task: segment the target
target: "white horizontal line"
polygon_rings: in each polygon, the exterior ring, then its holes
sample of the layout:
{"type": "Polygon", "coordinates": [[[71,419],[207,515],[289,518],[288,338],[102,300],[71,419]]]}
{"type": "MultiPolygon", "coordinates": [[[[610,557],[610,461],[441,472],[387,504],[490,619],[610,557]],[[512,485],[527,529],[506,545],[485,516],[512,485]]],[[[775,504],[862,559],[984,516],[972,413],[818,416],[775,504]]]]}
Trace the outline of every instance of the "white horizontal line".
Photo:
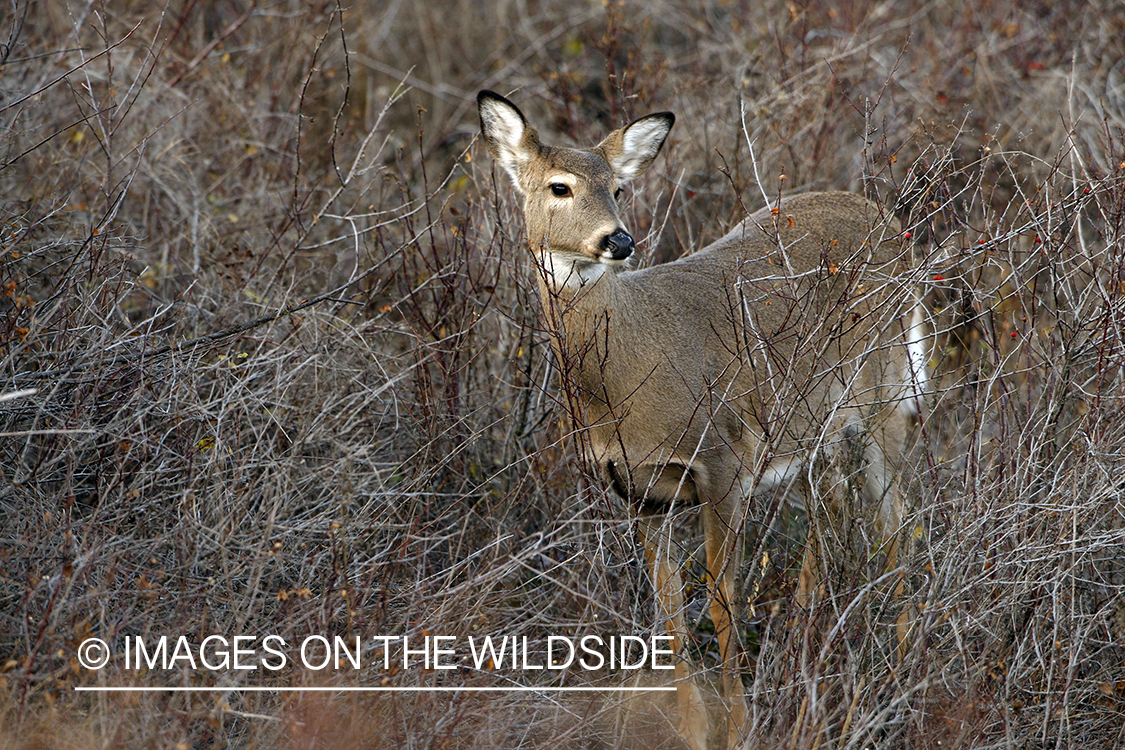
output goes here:
{"type": "Polygon", "coordinates": [[[350,686],[332,687],[319,686],[303,687],[230,686],[226,687],[187,687],[181,686],[157,687],[102,686],[74,686],[76,692],[245,692],[447,692],[588,692],[611,691],[636,692],[667,692],[676,690],[675,686],[641,687],[600,687],[582,686],[570,687],[484,686],[480,687],[462,686],[415,687],[409,686],[359,687],[350,686]]]}

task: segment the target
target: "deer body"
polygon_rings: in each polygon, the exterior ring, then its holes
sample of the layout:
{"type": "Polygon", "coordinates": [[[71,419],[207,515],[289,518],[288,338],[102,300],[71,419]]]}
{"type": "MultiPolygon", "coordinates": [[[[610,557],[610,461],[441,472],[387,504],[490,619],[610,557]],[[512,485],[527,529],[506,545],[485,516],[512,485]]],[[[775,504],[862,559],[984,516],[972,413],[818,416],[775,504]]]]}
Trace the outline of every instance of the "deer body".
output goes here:
{"type": "MultiPolygon", "coordinates": [[[[740,537],[751,497],[758,489],[802,479],[816,455],[831,456],[854,444],[861,455],[864,490],[878,507],[875,527],[888,539],[898,530],[902,508],[893,478],[924,377],[920,309],[912,290],[898,279],[906,261],[898,223],[881,215],[879,207],[850,192],[797,195],[751,216],[717,242],[676,262],[630,271],[634,243],[618,217],[615,191],[653,162],[675,118],[666,112],[645,117],[613,133],[591,151],[545,147],[516,107],[496,94],[482,91],[478,99],[485,142],[523,195],[528,238],[539,271],[541,298],[562,376],[568,385],[568,407],[587,457],[617,492],[635,506],[662,613],[678,653],[685,637],[681,579],[665,514],[675,506],[698,505],[702,508],[711,589],[710,610],[720,642],[730,744],[736,743],[747,716],[737,665],[736,581],[741,559],[740,537]]],[[[682,737],[695,750],[706,747],[709,721],[685,655],[676,666],[682,737]]],[[[799,590],[809,595],[819,574],[819,550],[810,535],[799,590]]]]}

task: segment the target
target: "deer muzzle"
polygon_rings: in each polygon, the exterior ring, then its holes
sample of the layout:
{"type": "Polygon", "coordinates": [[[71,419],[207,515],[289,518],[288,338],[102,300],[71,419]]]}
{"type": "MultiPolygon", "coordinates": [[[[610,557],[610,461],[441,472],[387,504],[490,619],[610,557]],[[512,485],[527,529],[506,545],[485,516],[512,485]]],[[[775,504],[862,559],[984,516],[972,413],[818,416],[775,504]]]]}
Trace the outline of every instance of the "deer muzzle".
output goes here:
{"type": "Polygon", "coordinates": [[[603,257],[619,261],[624,260],[631,256],[635,249],[635,243],[630,234],[623,229],[619,228],[602,238],[600,245],[603,257]]]}

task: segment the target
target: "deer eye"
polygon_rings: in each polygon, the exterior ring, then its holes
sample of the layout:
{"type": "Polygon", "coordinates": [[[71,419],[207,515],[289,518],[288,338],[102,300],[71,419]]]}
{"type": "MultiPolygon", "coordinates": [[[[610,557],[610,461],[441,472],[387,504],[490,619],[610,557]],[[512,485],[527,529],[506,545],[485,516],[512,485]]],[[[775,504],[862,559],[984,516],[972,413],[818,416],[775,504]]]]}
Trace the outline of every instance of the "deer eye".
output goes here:
{"type": "Polygon", "coordinates": [[[615,200],[620,200],[623,194],[623,189],[619,187],[615,191],[614,196],[615,200]]]}
{"type": "Polygon", "coordinates": [[[566,184],[560,183],[551,183],[549,187],[553,195],[557,197],[567,197],[571,195],[571,190],[566,184]]]}

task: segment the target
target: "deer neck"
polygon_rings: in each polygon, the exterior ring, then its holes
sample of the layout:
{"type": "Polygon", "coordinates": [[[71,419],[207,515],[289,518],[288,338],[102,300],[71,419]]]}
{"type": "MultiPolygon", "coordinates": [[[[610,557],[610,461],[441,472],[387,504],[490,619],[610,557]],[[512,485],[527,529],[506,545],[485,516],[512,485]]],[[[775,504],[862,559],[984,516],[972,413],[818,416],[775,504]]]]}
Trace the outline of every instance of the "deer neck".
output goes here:
{"type": "Polygon", "coordinates": [[[580,351],[589,346],[594,339],[601,339],[618,316],[614,313],[627,309],[628,288],[620,277],[624,264],[596,262],[584,257],[577,258],[571,254],[543,252],[536,260],[536,272],[539,276],[541,305],[549,327],[553,329],[554,345],[562,350],[577,349],[571,353],[585,359],[580,351]]]}
{"type": "Polygon", "coordinates": [[[624,262],[616,263],[590,259],[586,256],[564,252],[557,252],[546,249],[537,254],[536,263],[542,290],[563,299],[575,299],[592,293],[599,296],[610,291],[609,287],[615,286],[616,275],[626,268],[624,262]],[[594,287],[600,287],[595,293],[594,287]]]}

